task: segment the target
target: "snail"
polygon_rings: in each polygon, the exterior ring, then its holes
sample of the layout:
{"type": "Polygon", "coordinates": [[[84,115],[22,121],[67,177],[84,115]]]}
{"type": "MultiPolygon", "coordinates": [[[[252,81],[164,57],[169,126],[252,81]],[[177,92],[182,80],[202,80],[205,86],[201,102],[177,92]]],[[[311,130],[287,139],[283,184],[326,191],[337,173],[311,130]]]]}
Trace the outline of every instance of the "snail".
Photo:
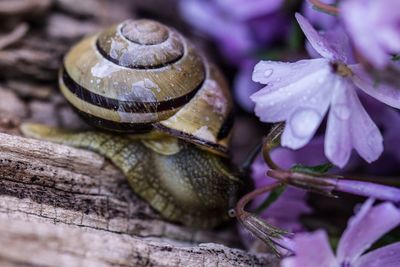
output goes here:
{"type": "Polygon", "coordinates": [[[98,34],[84,39],[71,48],[64,58],[59,74],[59,87],[65,98],[87,123],[101,129],[78,133],[72,133],[62,129],[49,127],[38,124],[23,124],[20,129],[27,136],[52,141],[95,151],[108,158],[125,174],[134,192],[146,201],[165,218],[185,225],[202,228],[215,226],[228,218],[228,213],[244,183],[241,174],[230,164],[228,147],[232,124],[232,100],[226,82],[217,68],[200,55],[189,41],[175,30],[155,21],[142,19],[125,21],[98,34]]]}

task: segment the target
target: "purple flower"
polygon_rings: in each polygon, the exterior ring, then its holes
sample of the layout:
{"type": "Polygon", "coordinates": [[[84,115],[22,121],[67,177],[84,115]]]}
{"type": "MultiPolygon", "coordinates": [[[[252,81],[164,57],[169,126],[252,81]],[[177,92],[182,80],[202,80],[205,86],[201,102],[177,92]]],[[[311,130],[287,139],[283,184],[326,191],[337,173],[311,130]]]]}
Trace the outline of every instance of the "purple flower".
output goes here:
{"type": "Polygon", "coordinates": [[[346,47],[340,43],[346,39],[331,43],[314,29],[305,18],[296,13],[297,19],[309,42],[322,58],[303,60],[292,63],[262,61],[256,65],[253,74],[253,81],[267,85],[250,97],[256,104],[255,111],[257,116],[264,122],[272,122],[287,121],[281,140],[282,145],[294,149],[302,148],[312,139],[329,108],[327,128],[324,148],[326,157],[337,166],[344,167],[349,160],[353,147],[368,163],[376,160],[383,151],[383,141],[380,131],[361,104],[355,89],[357,87],[378,100],[394,107],[400,108],[400,91],[384,84],[375,85],[374,81],[365,73],[361,66],[356,64],[348,65],[346,47]]]}
{"type": "Polygon", "coordinates": [[[252,112],[254,108],[254,103],[251,101],[250,96],[262,87],[258,84],[254,83],[251,79],[253,70],[255,63],[253,60],[244,60],[240,65],[239,70],[235,77],[233,87],[236,100],[241,107],[248,112],[252,112]]]}
{"type": "MultiPolygon", "coordinates": [[[[299,221],[301,215],[310,213],[312,211],[305,201],[306,195],[306,191],[290,187],[285,190],[285,191],[269,208],[260,214],[260,217],[264,219],[269,223],[273,225],[289,231],[299,231],[303,229],[299,221]]],[[[255,188],[259,188],[271,184],[276,181],[266,175],[268,168],[260,156],[253,164],[252,169],[253,173],[252,177],[255,184],[255,188]]],[[[278,149],[273,151],[271,156],[281,164],[286,165],[293,165],[295,157],[292,152],[284,149],[278,149]]],[[[258,207],[267,196],[263,195],[253,201],[252,206],[254,208],[258,207]]]]}
{"type": "Polygon", "coordinates": [[[400,224],[400,211],[392,204],[388,202],[372,207],[373,200],[369,198],[362,206],[356,215],[350,219],[348,225],[339,242],[335,257],[330,246],[326,233],[321,230],[311,233],[305,233],[297,234],[294,238],[292,248],[296,255],[282,259],[281,267],[322,267],[376,267],[380,266],[391,267],[395,267],[400,266],[400,242],[395,243],[363,254],[371,245],[383,235],[400,224]]]}
{"type": "Polygon", "coordinates": [[[250,1],[238,0],[184,0],[180,2],[180,10],[184,19],[194,27],[211,37],[215,40],[224,56],[233,63],[239,64],[246,58],[251,51],[257,48],[262,47],[267,43],[284,34],[287,29],[287,17],[279,11],[283,1],[281,0],[254,0],[250,1]]]}
{"type": "MultiPolygon", "coordinates": [[[[314,25],[318,28],[322,30],[327,30],[332,28],[337,22],[337,17],[331,15],[317,10],[313,8],[313,6],[310,2],[306,0],[303,4],[302,8],[302,12],[307,19],[314,25]]],[[[325,0],[324,3],[329,4],[335,4],[337,0],[325,0]]]]}
{"type": "Polygon", "coordinates": [[[336,177],[331,178],[326,176],[320,177],[302,172],[296,172],[280,170],[269,170],[267,174],[272,177],[300,188],[325,194],[331,194],[333,190],[362,196],[375,198],[380,200],[389,201],[396,203],[400,203],[400,188],[388,186],[365,181],[352,180],[336,177]]]}
{"type": "Polygon", "coordinates": [[[341,1],[340,10],[341,8],[341,18],[357,50],[369,61],[377,68],[381,69],[385,67],[391,60],[390,54],[395,54],[400,52],[400,1],[396,0],[349,0],[345,1],[341,1]]]}
{"type": "MultiPolygon", "coordinates": [[[[353,52],[351,48],[349,39],[341,25],[337,25],[328,30],[320,31],[319,33],[326,41],[332,47],[336,50],[339,51],[342,56],[345,60],[347,64],[355,64],[356,62],[353,52]]],[[[311,43],[307,41],[306,44],[306,49],[308,53],[311,58],[320,58],[321,56],[318,51],[315,50],[311,43]]]]}
{"type": "MultiPolygon", "coordinates": [[[[311,208],[307,205],[306,200],[307,191],[297,189],[289,186],[276,201],[267,209],[260,214],[260,217],[270,224],[277,227],[293,232],[298,232],[304,230],[299,220],[300,216],[311,213],[311,208]]],[[[278,148],[272,151],[271,156],[274,161],[283,168],[289,168],[298,163],[309,165],[315,165],[320,164],[324,157],[321,152],[321,146],[323,146],[323,140],[320,138],[316,138],[308,145],[302,149],[295,151],[283,148],[278,148]]],[[[255,188],[260,188],[271,184],[276,181],[265,174],[269,169],[262,158],[258,157],[252,165],[252,177],[254,182],[255,188]]],[[[251,236],[249,232],[240,227],[239,229],[243,243],[250,249],[255,244],[257,244],[251,236]]],[[[251,208],[255,209],[260,206],[262,202],[267,196],[263,195],[255,199],[251,204],[251,208]]]]}
{"type": "Polygon", "coordinates": [[[367,109],[371,116],[383,133],[384,143],[384,152],[378,160],[371,164],[366,164],[362,162],[358,162],[354,167],[359,170],[361,169],[370,175],[389,175],[391,176],[398,171],[398,165],[400,162],[400,149],[399,151],[400,143],[400,113],[396,110],[381,103],[370,97],[359,94],[360,98],[362,102],[367,109]]]}
{"type": "Polygon", "coordinates": [[[281,7],[284,1],[285,0],[254,0],[250,1],[246,0],[214,0],[217,6],[218,6],[227,13],[228,13],[233,17],[239,20],[246,20],[272,13],[278,11],[281,7]]]}

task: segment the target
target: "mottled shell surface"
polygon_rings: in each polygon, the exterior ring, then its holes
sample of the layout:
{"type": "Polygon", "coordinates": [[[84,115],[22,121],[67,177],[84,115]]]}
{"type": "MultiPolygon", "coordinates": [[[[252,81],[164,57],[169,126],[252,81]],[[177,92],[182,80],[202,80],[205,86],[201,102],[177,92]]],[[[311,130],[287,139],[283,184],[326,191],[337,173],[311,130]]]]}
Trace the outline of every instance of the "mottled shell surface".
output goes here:
{"type": "Polygon", "coordinates": [[[231,124],[232,101],[226,83],[219,72],[202,57],[188,40],[171,28],[151,20],[128,20],[97,35],[86,38],[73,47],[64,58],[64,64],[59,77],[60,89],[68,101],[90,124],[108,130],[123,132],[141,133],[154,130],[161,131],[201,146],[222,155],[226,154],[231,124]]]}
{"type": "Polygon", "coordinates": [[[193,143],[209,147],[212,152],[222,152],[218,154],[226,154],[228,150],[230,135],[233,122],[232,105],[231,95],[226,82],[219,71],[216,66],[206,66],[207,74],[207,78],[201,88],[193,98],[174,115],[168,119],[155,124],[155,128],[168,132],[172,135],[193,143]]]}

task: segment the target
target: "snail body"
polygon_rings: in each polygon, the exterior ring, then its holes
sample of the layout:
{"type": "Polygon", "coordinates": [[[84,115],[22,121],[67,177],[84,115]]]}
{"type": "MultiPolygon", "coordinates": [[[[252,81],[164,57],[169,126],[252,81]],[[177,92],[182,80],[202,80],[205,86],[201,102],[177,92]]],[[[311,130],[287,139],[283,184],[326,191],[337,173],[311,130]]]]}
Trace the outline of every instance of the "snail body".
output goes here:
{"type": "Polygon", "coordinates": [[[152,137],[116,135],[111,133],[96,131],[73,133],[60,129],[31,123],[25,124],[20,128],[25,135],[94,151],[108,158],[123,172],[134,192],[146,201],[164,217],[172,221],[180,222],[189,226],[204,228],[212,227],[227,219],[229,205],[235,198],[237,190],[242,183],[222,157],[198,148],[193,144],[171,137],[152,137]]]}
{"type": "Polygon", "coordinates": [[[228,218],[228,211],[243,184],[237,172],[230,164],[228,158],[228,146],[232,121],[232,100],[226,83],[219,71],[195,50],[194,46],[176,31],[154,21],[146,20],[130,20],[110,28],[99,34],[85,39],[75,45],[65,57],[59,76],[60,90],[72,107],[90,124],[106,131],[94,131],[79,133],[69,133],[63,130],[35,124],[26,124],[21,128],[25,135],[93,150],[110,159],[126,176],[134,192],[144,199],[167,219],[198,227],[213,227],[228,218]]]}

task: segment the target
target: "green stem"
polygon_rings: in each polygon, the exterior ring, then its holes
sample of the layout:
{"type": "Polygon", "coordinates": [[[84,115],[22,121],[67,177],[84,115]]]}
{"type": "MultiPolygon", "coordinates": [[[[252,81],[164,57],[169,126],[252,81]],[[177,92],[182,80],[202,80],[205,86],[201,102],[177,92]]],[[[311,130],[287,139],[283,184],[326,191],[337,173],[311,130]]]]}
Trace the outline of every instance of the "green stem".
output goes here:
{"type": "Polygon", "coordinates": [[[272,150],[280,145],[280,141],[281,135],[284,129],[284,123],[279,123],[274,125],[269,133],[265,139],[264,144],[262,150],[262,152],[264,160],[270,169],[280,169],[280,168],[272,159],[270,155],[272,150]]]}

